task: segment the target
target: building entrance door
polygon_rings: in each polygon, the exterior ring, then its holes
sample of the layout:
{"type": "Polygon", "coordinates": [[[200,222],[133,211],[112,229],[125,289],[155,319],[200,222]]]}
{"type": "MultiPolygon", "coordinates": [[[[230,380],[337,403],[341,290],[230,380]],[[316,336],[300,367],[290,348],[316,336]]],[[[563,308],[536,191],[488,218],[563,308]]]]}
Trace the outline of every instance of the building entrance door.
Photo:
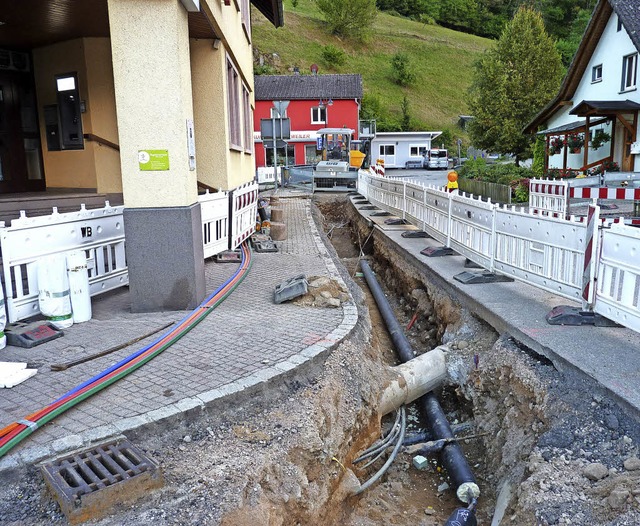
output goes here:
{"type": "Polygon", "coordinates": [[[631,134],[627,128],[623,127],[624,132],[623,135],[624,139],[623,144],[623,149],[621,167],[621,171],[626,172],[633,171],[633,155],[629,152],[631,152],[631,143],[633,142],[633,138],[631,134]]]}
{"type": "Polygon", "coordinates": [[[0,71],[0,193],[8,193],[44,190],[45,186],[42,170],[39,133],[37,120],[35,92],[32,79],[28,74],[6,71],[0,71]]]}

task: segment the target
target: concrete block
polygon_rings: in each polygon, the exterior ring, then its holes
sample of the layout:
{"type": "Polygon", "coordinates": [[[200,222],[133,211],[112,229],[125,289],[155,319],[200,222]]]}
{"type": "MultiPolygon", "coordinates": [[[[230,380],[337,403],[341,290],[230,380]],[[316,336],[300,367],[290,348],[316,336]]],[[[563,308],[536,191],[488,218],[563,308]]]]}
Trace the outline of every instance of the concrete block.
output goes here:
{"type": "Polygon", "coordinates": [[[412,462],[414,467],[419,470],[423,470],[427,468],[428,466],[428,460],[425,456],[418,455],[414,457],[413,458],[412,462]]]}
{"type": "Polygon", "coordinates": [[[288,279],[276,286],[274,296],[274,303],[279,304],[303,295],[307,293],[308,289],[308,284],[305,275],[299,275],[288,279]]]}

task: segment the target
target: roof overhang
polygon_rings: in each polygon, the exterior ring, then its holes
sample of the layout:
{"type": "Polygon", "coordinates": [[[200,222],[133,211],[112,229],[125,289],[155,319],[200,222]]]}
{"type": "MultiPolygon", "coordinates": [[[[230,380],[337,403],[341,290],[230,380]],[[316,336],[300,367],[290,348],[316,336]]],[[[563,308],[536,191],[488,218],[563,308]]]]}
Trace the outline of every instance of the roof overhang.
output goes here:
{"type": "Polygon", "coordinates": [[[273,24],[276,28],[284,26],[284,13],[282,0],[251,0],[251,3],[273,24]]]}
{"type": "MultiPolygon", "coordinates": [[[[586,121],[580,120],[581,121],[576,121],[566,124],[537,132],[537,135],[548,135],[561,134],[569,132],[578,132],[586,130],[586,121]]],[[[607,122],[610,118],[601,118],[596,120],[590,121],[590,127],[598,125],[607,122]]]]}
{"type": "MultiPolygon", "coordinates": [[[[0,48],[6,48],[25,51],[40,47],[78,38],[93,37],[109,37],[110,33],[107,0],[22,0],[11,2],[3,2],[0,18],[0,48]]],[[[216,39],[216,34],[209,20],[202,10],[188,13],[189,37],[216,39]]]]}
{"type": "Polygon", "coordinates": [[[628,113],[640,110],[640,104],[628,99],[627,100],[599,101],[583,101],[570,110],[569,114],[583,117],[590,116],[606,116],[615,115],[621,113],[628,113]]]}

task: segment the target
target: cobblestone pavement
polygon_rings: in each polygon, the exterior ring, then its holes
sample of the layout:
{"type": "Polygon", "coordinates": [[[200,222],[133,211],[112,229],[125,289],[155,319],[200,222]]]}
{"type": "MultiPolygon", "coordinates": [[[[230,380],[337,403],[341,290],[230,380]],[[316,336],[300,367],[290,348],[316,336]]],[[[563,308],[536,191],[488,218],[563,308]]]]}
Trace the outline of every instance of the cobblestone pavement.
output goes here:
{"type": "MultiPolygon", "coordinates": [[[[47,424],[25,440],[0,461],[0,471],[109,438],[138,427],[170,418],[184,411],[216,401],[253,385],[273,379],[332,347],[351,331],[357,320],[356,306],[351,301],[338,308],[319,308],[273,303],[274,287],[286,279],[300,274],[329,276],[343,283],[312,219],[310,200],[296,198],[280,200],[288,230],[288,240],[279,243],[279,253],[253,253],[253,267],[238,288],[200,324],[172,346],[143,367],[47,424]]],[[[67,329],[63,337],[31,349],[8,346],[0,352],[0,361],[27,361],[30,367],[38,367],[38,375],[11,389],[3,389],[0,398],[0,427],[20,419],[50,403],[77,385],[153,341],[169,330],[166,326],[182,319],[189,311],[179,311],[145,314],[131,314],[127,288],[123,288],[93,299],[93,320],[67,329]],[[50,367],[125,344],[155,330],[155,334],[107,355],[59,372],[51,371],[50,367]]],[[[206,262],[205,271],[208,291],[213,291],[237,270],[237,264],[206,262]]]]}

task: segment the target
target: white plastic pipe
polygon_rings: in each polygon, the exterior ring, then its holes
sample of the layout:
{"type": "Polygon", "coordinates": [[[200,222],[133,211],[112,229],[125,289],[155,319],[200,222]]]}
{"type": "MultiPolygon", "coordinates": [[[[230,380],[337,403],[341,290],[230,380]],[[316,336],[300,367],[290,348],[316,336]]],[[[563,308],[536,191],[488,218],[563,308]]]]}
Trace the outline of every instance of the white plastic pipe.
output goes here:
{"type": "Polygon", "coordinates": [[[44,257],[38,260],[37,271],[38,288],[39,290],[38,299],[40,311],[55,328],[62,329],[73,326],[72,308],[71,306],[69,285],[66,264],[66,257],[62,254],[56,254],[44,257]]]}
{"type": "Polygon", "coordinates": [[[403,364],[392,368],[392,370],[396,375],[382,393],[379,403],[379,414],[384,415],[419,398],[439,386],[446,379],[447,373],[446,368],[445,351],[449,349],[445,346],[440,346],[403,364]]]}
{"type": "Polygon", "coordinates": [[[84,250],[75,250],[67,253],[66,257],[68,278],[70,291],[70,296],[74,323],[86,322],[92,318],[92,312],[87,265],[87,259],[84,250]]]}
{"type": "Polygon", "coordinates": [[[6,325],[6,316],[4,295],[2,286],[0,284],[0,349],[3,349],[6,345],[6,336],[4,332],[6,325]]]}

